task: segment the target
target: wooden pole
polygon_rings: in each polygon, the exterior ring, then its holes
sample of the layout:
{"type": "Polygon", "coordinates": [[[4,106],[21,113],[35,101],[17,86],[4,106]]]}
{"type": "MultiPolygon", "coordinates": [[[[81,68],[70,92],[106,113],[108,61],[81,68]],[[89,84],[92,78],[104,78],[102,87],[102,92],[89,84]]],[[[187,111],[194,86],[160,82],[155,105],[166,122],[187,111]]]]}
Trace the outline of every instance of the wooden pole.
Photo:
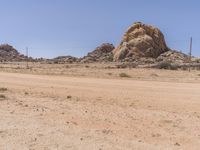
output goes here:
{"type": "Polygon", "coordinates": [[[189,59],[189,73],[191,71],[191,67],[192,57],[192,44],[193,40],[191,36],[190,41],[190,46],[189,59]]]}
{"type": "Polygon", "coordinates": [[[26,63],[27,70],[29,68],[28,59],[29,55],[28,57],[28,47],[26,47],[26,54],[27,58],[26,63]]]}

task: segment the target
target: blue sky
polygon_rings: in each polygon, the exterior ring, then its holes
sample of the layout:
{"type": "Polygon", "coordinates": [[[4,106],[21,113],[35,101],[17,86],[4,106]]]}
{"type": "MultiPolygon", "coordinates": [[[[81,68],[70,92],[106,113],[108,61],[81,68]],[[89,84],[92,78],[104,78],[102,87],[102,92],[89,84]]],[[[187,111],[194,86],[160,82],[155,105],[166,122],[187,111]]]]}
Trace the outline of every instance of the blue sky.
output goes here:
{"type": "Polygon", "coordinates": [[[50,58],[62,55],[67,55],[82,56],[93,50],[96,47],[105,42],[109,42],[117,46],[127,28],[133,23],[139,21],[156,26],[164,33],[167,43],[170,48],[180,50],[188,54],[189,44],[189,40],[192,35],[193,39],[193,55],[200,56],[200,0],[166,0],[168,1],[160,0],[0,0],[0,43],[7,43],[12,45],[22,53],[25,53],[25,49],[28,45],[30,55],[34,57],[43,57],[50,58]]]}

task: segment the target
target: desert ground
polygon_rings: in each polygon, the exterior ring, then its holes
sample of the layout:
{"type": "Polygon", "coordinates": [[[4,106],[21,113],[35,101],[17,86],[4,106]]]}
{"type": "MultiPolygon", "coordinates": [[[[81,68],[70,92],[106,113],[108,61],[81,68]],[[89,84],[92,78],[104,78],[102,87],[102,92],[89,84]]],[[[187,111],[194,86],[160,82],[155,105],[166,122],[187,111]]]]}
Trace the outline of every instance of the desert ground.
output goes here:
{"type": "Polygon", "coordinates": [[[191,72],[178,70],[177,71],[167,70],[137,68],[131,69],[127,68],[123,69],[119,69],[113,68],[113,64],[46,64],[33,63],[29,64],[30,69],[26,69],[26,64],[16,63],[12,64],[0,64],[0,149],[3,150],[166,150],[199,150],[200,144],[200,71],[196,70],[192,70],[191,72]],[[127,76],[121,76],[122,73],[127,76]]]}

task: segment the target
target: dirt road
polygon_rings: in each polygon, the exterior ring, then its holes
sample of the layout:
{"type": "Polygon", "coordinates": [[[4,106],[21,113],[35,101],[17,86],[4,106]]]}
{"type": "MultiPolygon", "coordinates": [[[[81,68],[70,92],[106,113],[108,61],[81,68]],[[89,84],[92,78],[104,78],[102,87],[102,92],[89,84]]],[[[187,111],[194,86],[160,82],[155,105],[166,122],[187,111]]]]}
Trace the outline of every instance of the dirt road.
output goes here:
{"type": "Polygon", "coordinates": [[[190,83],[147,81],[111,79],[79,78],[54,76],[31,75],[12,73],[6,73],[0,72],[0,88],[4,87],[8,89],[7,91],[0,91],[0,94],[7,97],[0,100],[0,149],[5,150],[41,150],[99,150],[122,150],[126,149],[134,150],[153,149],[151,150],[162,149],[199,149],[200,145],[200,84],[190,83]]]}

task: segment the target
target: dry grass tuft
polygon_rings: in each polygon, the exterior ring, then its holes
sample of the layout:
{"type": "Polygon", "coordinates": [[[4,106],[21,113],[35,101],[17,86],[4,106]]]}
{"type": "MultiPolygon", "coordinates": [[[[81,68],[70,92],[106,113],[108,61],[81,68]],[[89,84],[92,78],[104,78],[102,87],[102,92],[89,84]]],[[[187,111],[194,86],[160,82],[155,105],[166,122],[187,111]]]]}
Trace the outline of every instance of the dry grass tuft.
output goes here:
{"type": "Polygon", "coordinates": [[[159,77],[159,75],[155,73],[153,73],[149,76],[155,77],[159,77]]]}
{"type": "Polygon", "coordinates": [[[0,88],[0,92],[4,92],[8,90],[7,88],[0,88]]]}
{"type": "Polygon", "coordinates": [[[123,78],[131,78],[131,76],[125,73],[120,73],[119,76],[123,78]]]}
{"type": "Polygon", "coordinates": [[[6,96],[2,94],[0,94],[0,101],[4,100],[5,98],[6,100],[6,96]]]}
{"type": "Polygon", "coordinates": [[[72,97],[73,96],[69,95],[68,94],[67,99],[71,99],[72,97]]]}

